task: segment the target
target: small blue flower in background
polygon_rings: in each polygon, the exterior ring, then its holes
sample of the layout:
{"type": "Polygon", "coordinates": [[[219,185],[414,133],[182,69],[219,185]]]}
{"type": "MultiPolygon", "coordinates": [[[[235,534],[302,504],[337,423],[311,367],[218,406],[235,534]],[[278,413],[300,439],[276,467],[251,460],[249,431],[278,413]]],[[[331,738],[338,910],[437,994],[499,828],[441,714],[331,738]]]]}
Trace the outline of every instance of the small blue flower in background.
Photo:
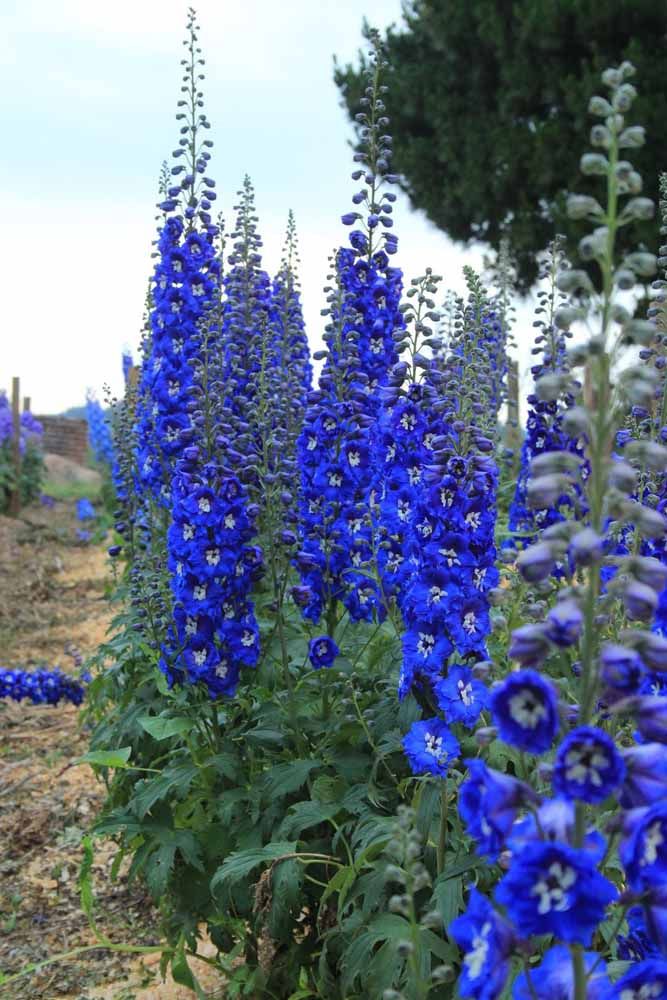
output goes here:
{"type": "MultiPolygon", "coordinates": [[[[539,966],[531,967],[529,977],[525,971],[520,974],[514,984],[512,994],[513,1000],[570,1000],[574,995],[574,977],[572,959],[569,950],[563,946],[557,946],[547,952],[539,966]]],[[[585,967],[589,976],[586,988],[586,1000],[608,1000],[610,985],[607,975],[605,962],[596,953],[584,953],[585,967]]]]}
{"type": "Polygon", "coordinates": [[[513,856],[510,869],[497,886],[495,899],[506,908],[508,916],[520,936],[552,934],[564,941],[588,945],[597,926],[603,918],[606,907],[618,897],[615,886],[597,871],[594,859],[589,851],[574,849],[565,844],[530,842],[513,856]]]}
{"type": "Polygon", "coordinates": [[[77,529],[76,534],[77,540],[83,543],[87,543],[91,539],[92,535],[90,531],[83,529],[77,529]]]}
{"type": "Polygon", "coordinates": [[[313,667],[316,669],[330,667],[333,663],[339,653],[339,649],[333,639],[328,636],[324,635],[311,640],[309,646],[309,658],[313,667]]]}
{"type": "Polygon", "coordinates": [[[412,771],[416,775],[430,773],[438,777],[446,777],[450,763],[460,755],[460,745],[448,726],[438,718],[431,719],[415,722],[403,740],[402,745],[412,771]]]}
{"type": "Polygon", "coordinates": [[[598,803],[603,801],[622,783],[625,773],[625,765],[613,739],[600,729],[584,726],[571,731],[560,744],[556,756],[553,775],[553,786],[556,793],[567,798],[576,799],[590,803],[598,803]]]}
{"type": "Polygon", "coordinates": [[[476,889],[472,887],[466,913],[454,920],[448,929],[448,933],[457,943],[463,953],[462,969],[458,984],[458,991],[462,997],[473,997],[477,1000],[493,1000],[500,995],[505,985],[509,970],[509,958],[515,939],[511,926],[495,910],[488,900],[476,889]]]}
{"type": "Polygon", "coordinates": [[[122,353],[122,370],[125,383],[128,382],[130,370],[134,367],[133,357],[131,351],[127,348],[125,348],[122,353]]]}
{"type": "Polygon", "coordinates": [[[538,754],[550,749],[559,726],[557,695],[554,686],[534,670],[524,670],[509,675],[491,694],[491,708],[494,721],[498,727],[501,739],[510,744],[528,752],[538,754]]]}
{"type": "Polygon", "coordinates": [[[86,417],[88,424],[88,435],[90,447],[96,461],[106,464],[111,467],[115,461],[115,452],[108,415],[90,390],[86,394],[86,417]]]}
{"type": "Polygon", "coordinates": [[[77,518],[82,521],[95,519],[96,513],[91,501],[85,497],[81,497],[76,504],[76,510],[77,518]]]}
{"type": "Polygon", "coordinates": [[[68,701],[75,705],[80,705],[83,700],[85,692],[83,684],[78,680],[57,669],[52,670],[40,669],[29,671],[0,668],[0,698],[10,698],[16,701],[28,700],[35,704],[44,704],[55,705],[62,701],[68,701]]]}
{"type": "Polygon", "coordinates": [[[472,727],[477,720],[482,710],[488,707],[489,699],[489,691],[484,683],[474,677],[471,668],[461,665],[454,665],[449,667],[447,677],[435,682],[434,691],[438,705],[442,712],[446,721],[450,723],[461,723],[468,727],[472,727]]]}

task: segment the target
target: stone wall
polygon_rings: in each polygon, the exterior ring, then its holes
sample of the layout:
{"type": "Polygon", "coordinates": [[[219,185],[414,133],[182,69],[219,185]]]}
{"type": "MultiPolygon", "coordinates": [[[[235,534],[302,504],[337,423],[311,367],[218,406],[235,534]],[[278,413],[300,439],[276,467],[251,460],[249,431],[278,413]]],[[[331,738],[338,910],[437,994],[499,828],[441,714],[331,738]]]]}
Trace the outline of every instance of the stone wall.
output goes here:
{"type": "Polygon", "coordinates": [[[73,419],[56,416],[40,416],[36,417],[42,425],[44,431],[43,442],[43,452],[63,456],[79,464],[85,464],[88,452],[88,425],[86,419],[73,419]]]}

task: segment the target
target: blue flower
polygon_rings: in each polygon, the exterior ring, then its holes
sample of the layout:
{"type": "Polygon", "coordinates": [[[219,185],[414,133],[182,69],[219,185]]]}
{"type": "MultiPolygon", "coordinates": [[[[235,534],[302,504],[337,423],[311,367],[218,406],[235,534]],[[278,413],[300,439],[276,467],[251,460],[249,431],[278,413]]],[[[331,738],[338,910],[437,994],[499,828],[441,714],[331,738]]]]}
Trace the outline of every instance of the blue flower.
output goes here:
{"type": "MultiPolygon", "coordinates": [[[[571,1000],[574,996],[574,972],[571,954],[565,946],[555,946],[548,951],[539,965],[531,968],[529,973],[522,971],[514,983],[512,994],[513,1000],[571,1000]]],[[[606,964],[597,954],[590,952],[584,954],[584,964],[589,977],[586,984],[586,1000],[607,1000],[610,985],[606,972],[606,964]]]]}
{"type": "Polygon", "coordinates": [[[501,737],[504,741],[523,750],[538,754],[547,751],[552,744],[559,726],[557,695],[554,686],[533,670],[524,670],[509,675],[491,694],[491,711],[501,737]]]}
{"type": "Polygon", "coordinates": [[[667,797],[667,754],[663,743],[647,743],[625,748],[621,751],[626,770],[620,802],[624,809],[650,805],[656,801],[667,797]]]}
{"type": "Polygon", "coordinates": [[[611,737],[601,730],[593,727],[583,726],[570,732],[561,743],[556,754],[553,776],[553,786],[556,793],[567,798],[576,799],[590,803],[601,803],[622,783],[625,773],[625,764],[611,737]]]}
{"type": "Polygon", "coordinates": [[[438,705],[442,712],[446,721],[450,723],[462,723],[468,727],[472,727],[482,711],[488,707],[489,699],[489,692],[485,684],[481,680],[474,678],[471,668],[461,665],[450,665],[446,678],[438,680],[434,686],[434,692],[438,705]]]}
{"type": "Polygon", "coordinates": [[[79,520],[83,521],[96,518],[96,512],[91,502],[88,498],[82,497],[76,501],[76,513],[79,520]]]}
{"type": "Polygon", "coordinates": [[[519,809],[528,803],[537,801],[537,796],[529,786],[515,778],[492,769],[479,759],[470,759],[465,761],[468,771],[468,777],[460,787],[458,804],[459,812],[466,825],[468,834],[475,839],[479,853],[487,856],[495,861],[505,846],[506,839],[513,827],[519,809]]]}
{"type": "Polygon", "coordinates": [[[460,755],[459,743],[446,724],[436,717],[428,720],[416,721],[402,741],[403,748],[413,774],[418,775],[429,773],[439,777],[446,777],[450,763],[460,755]]]}
{"type": "Polygon", "coordinates": [[[340,651],[333,639],[328,636],[324,635],[311,640],[309,646],[309,656],[311,663],[315,669],[331,666],[338,655],[340,651]]]}
{"type": "Polygon", "coordinates": [[[487,899],[476,889],[472,887],[466,912],[454,920],[447,929],[449,936],[454,938],[463,953],[462,969],[458,982],[458,993],[464,997],[472,997],[476,1000],[495,1000],[503,990],[509,971],[509,957],[514,944],[514,935],[510,926],[496,911],[487,899]]]}
{"type": "Polygon", "coordinates": [[[0,668],[0,698],[10,698],[16,701],[28,700],[35,704],[55,705],[62,701],[67,701],[80,706],[86,692],[82,683],[58,669],[38,669],[29,671],[0,668]]]}
{"type": "Polygon", "coordinates": [[[619,853],[632,888],[639,892],[663,881],[667,878],[667,799],[650,806],[637,808],[625,813],[623,817],[623,830],[619,853]]]}
{"type": "Polygon", "coordinates": [[[662,1000],[667,994],[667,961],[663,958],[653,958],[634,964],[630,970],[616,982],[608,995],[608,1000],[655,1000],[662,1000]]]}
{"type": "Polygon", "coordinates": [[[529,843],[513,856],[510,869],[497,886],[496,897],[498,902],[506,907],[508,915],[520,936],[552,934],[566,942],[588,945],[594,931],[603,918],[606,907],[618,896],[616,888],[598,872],[589,851],[573,849],[563,843],[529,843]]]}

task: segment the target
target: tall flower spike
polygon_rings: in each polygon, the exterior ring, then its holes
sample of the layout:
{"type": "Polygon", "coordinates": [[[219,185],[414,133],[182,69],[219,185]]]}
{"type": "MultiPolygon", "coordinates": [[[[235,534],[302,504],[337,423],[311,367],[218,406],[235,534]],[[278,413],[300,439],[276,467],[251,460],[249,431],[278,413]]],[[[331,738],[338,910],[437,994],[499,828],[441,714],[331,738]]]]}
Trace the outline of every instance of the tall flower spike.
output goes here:
{"type": "Polygon", "coordinates": [[[171,168],[172,177],[180,177],[180,183],[167,187],[167,197],[159,204],[164,216],[160,224],[153,284],[151,292],[150,336],[144,339],[144,353],[137,409],[139,458],[138,465],[138,486],[166,506],[171,499],[171,481],[175,463],[185,447],[197,439],[197,424],[192,418],[189,397],[194,365],[199,355],[201,332],[209,324],[209,313],[217,295],[219,267],[212,241],[216,231],[209,212],[215,197],[215,183],[206,174],[212,141],[201,136],[210,127],[203,109],[203,95],[200,88],[202,60],[197,40],[197,28],[194,12],[190,9],[185,42],[188,54],[182,61],[184,72],[181,91],[186,96],[178,101],[177,119],[181,124],[179,146],[172,152],[177,164],[171,168]]]}
{"type": "Polygon", "coordinates": [[[560,497],[555,505],[536,509],[527,502],[528,484],[531,463],[538,456],[549,452],[564,450],[582,456],[582,475],[586,473],[581,436],[568,434],[563,426],[568,420],[564,412],[573,405],[572,384],[569,374],[566,352],[567,338],[571,337],[567,295],[557,287],[558,276],[567,266],[560,238],[557,237],[549,248],[542,264],[540,276],[547,286],[538,290],[538,304],[534,326],[537,332],[532,353],[542,357],[531,369],[534,379],[549,379],[553,389],[548,399],[542,398],[533,391],[528,397],[528,411],[525,437],[522,445],[519,474],[513,500],[509,512],[509,529],[513,534],[512,543],[523,547],[532,541],[539,530],[564,519],[568,513],[572,514],[582,494],[574,485],[560,497]],[[555,321],[556,313],[560,308],[559,323],[555,321]]]}

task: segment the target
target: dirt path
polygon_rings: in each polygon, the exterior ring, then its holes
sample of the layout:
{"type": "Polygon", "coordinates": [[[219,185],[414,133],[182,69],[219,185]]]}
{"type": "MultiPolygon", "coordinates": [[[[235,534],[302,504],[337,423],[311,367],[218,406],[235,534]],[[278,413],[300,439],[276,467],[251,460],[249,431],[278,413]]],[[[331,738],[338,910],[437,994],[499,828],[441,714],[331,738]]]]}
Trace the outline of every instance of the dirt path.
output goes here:
{"type": "MultiPolygon", "coordinates": [[[[87,766],[71,766],[74,759],[87,751],[87,734],[80,727],[78,710],[71,706],[37,706],[0,700],[0,969],[7,975],[59,953],[96,942],[79,905],[77,877],[82,854],[80,840],[102,804],[104,792],[87,766]]],[[[74,673],[73,659],[64,651],[71,643],[86,657],[105,638],[110,612],[103,594],[110,581],[109,563],[102,547],[77,545],[73,506],[60,503],[53,508],[32,507],[19,522],[0,517],[0,667],[56,666],[74,673]]],[[[56,963],[0,989],[2,1000],[191,1000],[191,991],[159,980],[159,953],[140,960],[98,948],[77,959],[56,963]]],[[[115,845],[105,842],[96,844],[94,873],[97,925],[113,941],[128,944],[156,945],[156,914],[140,886],[128,887],[122,875],[113,883],[110,877],[115,845]]],[[[203,966],[202,985],[212,996],[223,997],[219,976],[203,966]]]]}

